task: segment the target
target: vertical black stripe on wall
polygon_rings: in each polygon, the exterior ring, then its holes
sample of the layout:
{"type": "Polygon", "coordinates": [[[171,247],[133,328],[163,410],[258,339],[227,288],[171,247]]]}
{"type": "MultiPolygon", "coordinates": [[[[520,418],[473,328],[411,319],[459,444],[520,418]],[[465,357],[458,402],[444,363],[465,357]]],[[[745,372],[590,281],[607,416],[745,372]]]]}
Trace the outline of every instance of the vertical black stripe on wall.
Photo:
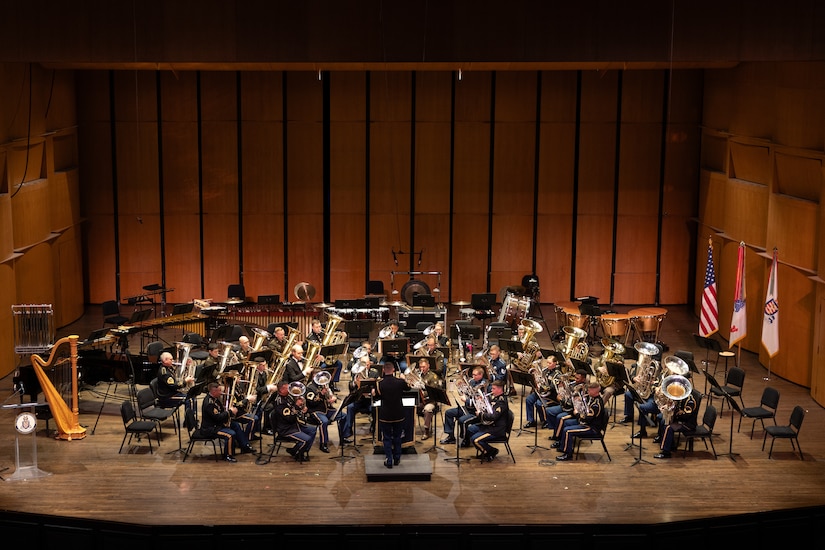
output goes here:
{"type": "Polygon", "coordinates": [[[371,211],[370,182],[371,178],[370,161],[370,156],[371,116],[370,112],[371,96],[371,73],[366,70],[365,77],[365,149],[364,153],[365,187],[365,217],[364,247],[365,253],[365,278],[364,285],[365,291],[369,280],[371,279],[370,272],[370,264],[371,260],[370,249],[371,211]]]}
{"type": "Polygon", "coordinates": [[[531,274],[536,274],[538,230],[538,215],[539,193],[540,165],[541,125],[542,74],[541,70],[537,72],[535,130],[534,163],[533,221],[532,234],[533,243],[532,247],[531,274]]]}
{"type": "Polygon", "coordinates": [[[415,241],[415,163],[416,110],[416,72],[413,71],[411,77],[411,92],[410,135],[410,194],[409,198],[410,204],[410,217],[409,230],[410,232],[408,250],[410,251],[409,258],[409,271],[415,271],[414,260],[416,256],[415,241]]]}
{"type": "Polygon", "coordinates": [[[330,139],[330,72],[318,73],[322,81],[322,173],[323,197],[323,212],[322,216],[323,230],[323,260],[324,302],[330,302],[331,270],[331,249],[330,245],[331,233],[331,192],[330,139]]]}
{"type": "Polygon", "coordinates": [[[666,169],[667,147],[667,139],[669,118],[670,100],[670,90],[671,74],[670,70],[664,70],[663,75],[664,81],[663,85],[662,116],[662,124],[660,154],[659,197],[657,217],[657,239],[655,305],[659,305],[660,301],[661,267],[663,230],[664,200],[666,169]]]}
{"type": "Polygon", "coordinates": [[[282,157],[282,194],[283,216],[282,233],[283,239],[284,285],[282,300],[285,302],[291,301],[289,289],[289,241],[288,202],[289,198],[288,187],[288,130],[287,126],[288,114],[287,71],[282,71],[282,91],[281,95],[282,99],[282,149],[281,153],[282,157]]]}
{"type": "Polygon", "coordinates": [[[456,106],[456,93],[457,73],[453,72],[451,82],[450,128],[450,143],[449,147],[450,155],[449,161],[450,165],[449,172],[449,212],[448,235],[448,272],[450,275],[448,281],[448,292],[449,300],[452,301],[453,260],[454,216],[454,212],[455,199],[454,195],[455,167],[455,128],[456,106]]]}
{"type": "Polygon", "coordinates": [[[621,147],[622,115],[623,77],[623,71],[618,71],[617,86],[615,138],[614,157],[613,205],[612,222],[612,232],[610,284],[609,302],[612,306],[614,302],[615,280],[617,252],[616,249],[618,224],[619,202],[619,191],[621,147]]]}
{"type": "Polygon", "coordinates": [[[197,131],[198,187],[198,208],[199,230],[200,270],[201,296],[205,296],[205,278],[204,271],[205,267],[204,258],[204,240],[203,201],[203,171],[202,114],[201,81],[201,71],[196,71],[196,100],[197,122],[197,131]]]}
{"type": "Polygon", "coordinates": [[[571,264],[569,296],[571,300],[575,294],[576,266],[578,214],[578,191],[580,152],[581,144],[581,119],[582,97],[582,71],[577,71],[577,77],[574,147],[574,161],[572,198],[573,196],[571,231],[571,264]]]}
{"type": "Polygon", "coordinates": [[[112,177],[113,222],[114,234],[115,274],[115,292],[116,298],[120,303],[120,252],[119,229],[119,202],[118,189],[117,136],[116,103],[114,72],[110,70],[109,75],[110,126],[112,177]]]}
{"type": "Polygon", "coordinates": [[[237,144],[237,176],[238,180],[237,189],[238,219],[238,241],[239,283],[244,285],[244,256],[243,241],[244,233],[243,221],[245,217],[242,210],[243,206],[243,125],[242,98],[242,86],[241,71],[236,71],[236,122],[237,144]]]}
{"type": "Polygon", "coordinates": [[[494,174],[495,152],[495,111],[496,89],[496,73],[494,70],[491,75],[491,91],[490,114],[490,135],[488,177],[488,216],[487,255],[487,261],[485,291],[490,293],[491,281],[492,259],[493,214],[494,196],[494,174]]]}
{"type": "Polygon", "coordinates": [[[156,70],[156,105],[157,115],[158,183],[159,217],[161,276],[161,286],[166,289],[166,258],[165,235],[165,205],[163,167],[163,132],[162,99],[161,72],[156,70]]]}

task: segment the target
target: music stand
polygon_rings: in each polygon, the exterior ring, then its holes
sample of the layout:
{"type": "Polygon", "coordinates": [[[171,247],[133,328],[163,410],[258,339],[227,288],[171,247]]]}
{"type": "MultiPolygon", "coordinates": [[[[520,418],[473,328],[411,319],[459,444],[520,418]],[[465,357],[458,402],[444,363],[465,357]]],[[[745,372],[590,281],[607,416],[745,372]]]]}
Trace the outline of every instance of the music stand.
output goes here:
{"type": "MultiPolygon", "coordinates": [[[[329,459],[337,460],[343,463],[357,457],[349,455],[344,455],[344,448],[348,446],[352,446],[356,452],[360,453],[359,446],[355,440],[355,430],[353,425],[353,443],[346,445],[342,443],[343,438],[341,434],[341,411],[346,411],[348,405],[362,397],[365,389],[365,387],[362,380],[362,386],[355,391],[349,393],[342,401],[334,416],[335,421],[338,428],[340,455],[329,457],[329,459]]],[[[370,387],[370,385],[365,386],[370,387]]]]}
{"type": "MultiPolygon", "coordinates": [[[[429,401],[434,401],[438,403],[450,406],[451,403],[445,389],[433,386],[427,385],[425,389],[429,401]]],[[[433,423],[431,435],[433,439],[433,445],[424,452],[429,452],[437,449],[447,452],[444,448],[438,446],[437,429],[437,422],[439,414],[434,411],[433,418],[433,423]]]]}
{"type": "Polygon", "coordinates": [[[741,409],[732,396],[723,388],[719,384],[716,380],[705,371],[706,381],[710,381],[711,385],[717,389],[727,401],[731,409],[731,413],[729,441],[729,452],[721,454],[717,456],[727,456],[735,462],[737,458],[734,458],[740,454],[732,452],[733,428],[733,419],[734,415],[732,411],[736,411],[741,414],[742,413],[741,409]]]}
{"type": "Polygon", "coordinates": [[[388,338],[379,340],[379,355],[383,356],[393,354],[398,355],[402,355],[406,354],[409,348],[409,338],[388,338]]]}
{"type": "MultiPolygon", "coordinates": [[[[443,459],[446,461],[455,463],[459,468],[462,461],[469,462],[471,458],[465,458],[460,456],[460,449],[462,441],[468,435],[466,432],[467,427],[465,424],[464,429],[464,438],[460,437],[454,437],[455,441],[455,447],[456,453],[454,457],[450,457],[443,459]]],[[[456,405],[459,409],[461,411],[466,413],[466,410],[457,399],[456,405]]],[[[456,421],[455,427],[460,431],[462,428],[460,421],[460,417],[456,421]]]]}
{"type": "MultiPolygon", "coordinates": [[[[693,334],[694,340],[699,347],[706,350],[706,359],[701,362],[705,367],[705,373],[707,374],[709,370],[709,354],[712,350],[718,354],[721,350],[720,343],[715,339],[708,337],[704,337],[697,334],[693,334]]],[[[704,395],[707,395],[707,376],[704,391],[704,395]]]]}
{"type": "MultiPolygon", "coordinates": [[[[630,385],[626,383],[626,386],[636,404],[639,418],[641,418],[642,412],[638,409],[638,405],[642,404],[647,400],[640,396],[638,392],[630,385]]],[[[638,445],[639,449],[639,455],[631,465],[631,467],[641,463],[653,465],[653,463],[642,458],[642,454],[643,448],[642,439],[640,436],[638,445]]],[[[626,446],[625,451],[635,445],[632,438],[635,422],[631,424],[631,442],[626,446]]]]}
{"type": "MultiPolygon", "coordinates": [[[[608,375],[614,378],[614,383],[620,387],[625,387],[629,382],[627,375],[627,371],[623,363],[608,361],[605,363],[608,373],[608,375]]],[[[618,397],[617,392],[613,396],[613,427],[616,425],[615,419],[617,408],[617,401],[618,397]]]]}

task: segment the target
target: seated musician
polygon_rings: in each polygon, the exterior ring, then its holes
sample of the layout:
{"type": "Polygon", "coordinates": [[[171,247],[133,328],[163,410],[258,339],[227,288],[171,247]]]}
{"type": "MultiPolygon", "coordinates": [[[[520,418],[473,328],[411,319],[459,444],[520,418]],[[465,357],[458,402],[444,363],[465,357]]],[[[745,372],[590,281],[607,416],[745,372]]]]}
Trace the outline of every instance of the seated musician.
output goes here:
{"type": "Polygon", "coordinates": [[[232,406],[228,409],[224,406],[223,395],[225,388],[216,382],[210,382],[207,386],[207,394],[202,401],[202,409],[201,432],[207,436],[218,436],[223,439],[224,459],[229,462],[238,462],[234,457],[236,442],[242,453],[249,453],[254,452],[240,424],[232,419],[232,415],[238,412],[236,407],[232,406]]]}
{"type": "Polygon", "coordinates": [[[303,396],[293,397],[289,392],[289,383],[282,379],[277,386],[277,392],[274,399],[271,423],[278,437],[292,439],[296,445],[286,450],[295,460],[300,462],[309,461],[309,452],[314,442],[317,430],[317,426],[308,426],[304,420],[306,412],[306,408],[303,396]]]}
{"type": "Polygon", "coordinates": [[[304,366],[304,347],[300,344],[293,344],[291,357],[287,361],[285,366],[282,380],[286,381],[288,383],[305,380],[306,377],[303,372],[304,366]]]}
{"type": "MultiPolygon", "coordinates": [[[[478,421],[478,417],[475,410],[475,403],[473,399],[468,399],[468,396],[461,394],[457,394],[456,399],[458,406],[447,410],[444,415],[444,432],[446,435],[441,441],[442,444],[456,443],[456,439],[454,433],[457,419],[459,428],[459,438],[462,442],[463,446],[469,446],[469,439],[465,439],[466,427],[469,424],[478,421]]],[[[475,391],[476,388],[481,387],[483,391],[486,387],[487,382],[484,377],[484,368],[480,366],[476,366],[472,368],[472,377],[467,381],[471,391],[475,391]]]]}
{"type": "MultiPolygon", "coordinates": [[[[547,417],[547,426],[554,432],[548,439],[553,440],[557,443],[560,440],[562,430],[566,423],[571,424],[575,423],[573,400],[574,396],[583,397],[586,391],[589,380],[587,371],[584,369],[577,369],[574,374],[573,380],[566,384],[566,388],[564,392],[559,394],[559,404],[551,406],[546,409],[547,417]]],[[[550,447],[558,448],[557,444],[554,444],[550,447]]],[[[563,392],[560,388],[558,391],[563,392]]]]}
{"type": "Polygon", "coordinates": [[[160,364],[157,376],[157,396],[159,406],[166,408],[174,408],[182,404],[187,396],[186,389],[192,385],[195,381],[194,377],[187,377],[179,383],[175,379],[176,370],[173,357],[170,352],[163,352],[160,356],[160,364]]]}
{"type": "MultiPolygon", "coordinates": [[[[256,440],[261,438],[256,434],[260,433],[261,421],[256,407],[257,401],[257,397],[256,388],[245,383],[238,383],[233,386],[235,394],[231,401],[235,410],[232,411],[231,418],[241,426],[244,434],[248,440],[256,440]]],[[[249,383],[250,384],[255,384],[256,371],[249,383]]]]}
{"type": "MultiPolygon", "coordinates": [[[[358,398],[348,404],[345,414],[338,417],[339,429],[341,441],[341,445],[351,444],[354,431],[355,419],[358,413],[371,414],[371,430],[374,430],[374,418],[375,412],[372,406],[372,397],[371,393],[358,395],[358,398]]],[[[370,380],[374,381],[378,379],[381,373],[381,365],[373,361],[375,356],[368,354],[360,358],[361,364],[357,370],[358,372],[354,377],[353,387],[351,387],[350,393],[361,391],[361,384],[363,380],[370,380]]]]}
{"type": "Polygon", "coordinates": [[[434,334],[430,334],[426,340],[426,344],[417,350],[416,351],[416,355],[422,355],[436,358],[436,373],[440,373],[440,377],[444,378],[446,374],[447,362],[442,351],[438,349],[438,344],[436,336],[434,334]]]}
{"type": "Polygon", "coordinates": [[[205,384],[216,379],[221,360],[220,354],[221,352],[221,346],[216,342],[212,342],[207,346],[208,356],[199,367],[196,379],[196,383],[201,384],[205,384]]]}
{"type": "Polygon", "coordinates": [[[509,403],[507,398],[504,394],[505,384],[504,380],[493,380],[491,387],[491,396],[489,400],[492,412],[484,411],[476,411],[480,422],[472,424],[467,427],[468,434],[471,442],[480,452],[479,458],[483,461],[492,461],[499,452],[497,448],[491,446],[486,440],[493,438],[500,438],[505,437],[509,418],[509,403]]]}
{"type": "Polygon", "coordinates": [[[234,351],[236,357],[236,361],[245,363],[250,361],[252,353],[254,353],[248,337],[245,335],[241,335],[238,340],[238,349],[234,351]]]}
{"type": "MultiPolygon", "coordinates": [[[[386,353],[380,358],[380,362],[383,363],[389,361],[393,362],[398,365],[399,372],[406,372],[408,368],[404,352],[396,353],[386,353]]],[[[389,321],[390,333],[383,339],[391,339],[404,338],[405,334],[399,330],[400,326],[398,321],[394,319],[389,321]]]]}
{"type": "MultiPolygon", "coordinates": [[[[532,428],[537,426],[537,420],[540,427],[547,427],[547,407],[558,404],[556,389],[551,383],[549,387],[543,388],[533,387],[532,391],[524,400],[525,404],[527,421],[523,428],[532,428]]],[[[547,359],[542,359],[540,367],[545,377],[548,381],[554,371],[556,371],[559,367],[558,359],[554,355],[550,355],[547,359]]]]}
{"type": "Polygon", "coordinates": [[[272,410],[272,405],[270,397],[276,390],[277,386],[268,382],[271,371],[268,370],[266,358],[262,356],[257,356],[251,360],[255,366],[255,371],[252,381],[255,387],[256,400],[255,413],[258,418],[258,425],[253,433],[267,433],[272,436],[272,432],[269,422],[269,416],[272,410]]]}
{"type": "Polygon", "coordinates": [[[322,324],[320,320],[316,318],[311,321],[311,326],[310,331],[307,335],[303,343],[303,347],[305,352],[307,350],[307,346],[310,341],[320,344],[323,340],[323,329],[322,324]]]}
{"type": "Polygon", "coordinates": [[[661,459],[665,459],[670,458],[673,448],[674,434],[695,430],[698,423],[699,404],[701,399],[701,393],[693,389],[688,397],[682,400],[675,402],[674,407],[669,419],[663,417],[662,413],[659,414],[659,428],[658,435],[654,438],[654,442],[660,443],[660,452],[654,455],[654,458],[661,459]]]}
{"type": "Polygon", "coordinates": [[[557,449],[561,454],[555,459],[561,461],[572,460],[576,435],[581,436],[596,435],[605,427],[603,414],[604,402],[600,392],[602,386],[596,381],[592,381],[587,384],[587,396],[583,398],[578,410],[574,415],[576,422],[565,426],[562,430],[557,449]]]}
{"type": "Polygon", "coordinates": [[[490,369],[490,373],[492,380],[499,380],[506,382],[508,377],[507,366],[505,362],[501,357],[501,348],[495,344],[490,346],[488,353],[488,357],[490,369]]]}
{"type": "Polygon", "coordinates": [[[274,357],[280,356],[284,351],[287,341],[285,330],[282,326],[277,326],[273,332],[273,338],[269,340],[267,345],[273,352],[274,357]]]}
{"type": "Polygon", "coordinates": [[[430,370],[430,361],[426,358],[421,358],[418,362],[419,375],[423,387],[414,387],[420,391],[420,401],[417,406],[417,411],[424,419],[424,430],[421,439],[426,440],[430,438],[433,415],[438,407],[438,403],[430,397],[427,391],[427,386],[438,388],[443,388],[442,379],[434,372],[430,370]]]}
{"type": "Polygon", "coordinates": [[[321,386],[315,381],[316,375],[322,372],[327,372],[320,368],[314,368],[310,375],[310,382],[307,384],[305,398],[307,409],[308,422],[320,427],[320,450],[325,453],[329,453],[328,443],[329,445],[328,426],[331,419],[331,415],[335,413],[334,404],[337,399],[332,390],[326,385],[321,386]]]}

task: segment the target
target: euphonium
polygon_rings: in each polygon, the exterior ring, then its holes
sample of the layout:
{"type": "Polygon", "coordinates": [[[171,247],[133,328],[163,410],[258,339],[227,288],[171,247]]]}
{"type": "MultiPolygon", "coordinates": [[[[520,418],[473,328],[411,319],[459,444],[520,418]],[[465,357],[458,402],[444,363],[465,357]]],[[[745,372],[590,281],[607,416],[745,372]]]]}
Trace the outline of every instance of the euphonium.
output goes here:
{"type": "Polygon", "coordinates": [[[587,357],[589,353],[589,349],[585,341],[587,334],[584,330],[573,326],[566,326],[562,329],[565,335],[565,339],[560,350],[565,358],[573,358],[584,361],[587,357]]]}
{"type": "Polygon", "coordinates": [[[337,341],[346,339],[346,333],[343,333],[343,339],[336,335],[337,326],[344,321],[342,317],[331,313],[327,313],[327,323],[322,337],[320,342],[308,341],[304,364],[303,373],[308,380],[311,373],[319,361],[320,351],[323,347],[343,342],[337,341]]]}
{"type": "MultiPolygon", "coordinates": [[[[660,410],[665,424],[669,424],[677,405],[683,400],[687,399],[690,395],[692,391],[692,386],[690,380],[681,375],[675,374],[666,377],[655,391],[654,399],[660,410]]],[[[687,410],[688,413],[692,411],[687,410]]]]}
{"type": "Polygon", "coordinates": [[[265,330],[255,327],[251,328],[255,334],[255,337],[251,348],[253,352],[259,352],[262,348],[265,341],[271,338],[271,334],[265,330]]]}
{"type": "Polygon", "coordinates": [[[539,323],[530,319],[522,319],[521,324],[525,329],[522,341],[523,351],[520,357],[511,358],[513,366],[526,373],[530,370],[532,363],[540,357],[541,353],[540,345],[535,341],[535,335],[539,333],[543,330],[539,323]]]}
{"type": "Polygon", "coordinates": [[[607,373],[606,363],[610,362],[621,363],[623,364],[624,360],[622,356],[625,350],[624,346],[617,341],[610,338],[603,338],[601,340],[604,350],[603,354],[600,359],[600,363],[603,368],[596,368],[596,374],[597,380],[602,387],[607,387],[615,384],[615,378],[607,373]]]}
{"type": "Polygon", "coordinates": [[[190,366],[189,363],[189,357],[191,349],[195,344],[184,342],[176,342],[178,363],[176,363],[175,378],[175,383],[180,386],[184,385],[186,378],[194,376],[194,365],[190,366]]]}
{"type": "MultiPolygon", "coordinates": [[[[473,395],[476,413],[486,413],[492,415],[493,411],[492,406],[489,400],[489,394],[484,393],[483,389],[480,386],[475,389],[473,395]]],[[[493,420],[482,420],[481,424],[488,425],[493,425],[493,420]]]]}
{"type": "Polygon", "coordinates": [[[630,378],[630,382],[632,386],[643,400],[649,398],[653,391],[655,385],[659,379],[661,368],[659,362],[652,358],[660,353],[659,349],[655,344],[644,342],[638,342],[634,346],[638,353],[638,357],[635,371],[630,378]]]}
{"type": "Polygon", "coordinates": [[[223,373],[225,369],[229,363],[229,359],[233,354],[233,344],[230,342],[221,342],[223,349],[221,353],[221,359],[217,373],[223,373]]]}
{"type": "Polygon", "coordinates": [[[538,397],[545,398],[549,396],[551,389],[550,383],[545,373],[546,370],[540,366],[532,366],[528,371],[533,377],[538,397]]]}

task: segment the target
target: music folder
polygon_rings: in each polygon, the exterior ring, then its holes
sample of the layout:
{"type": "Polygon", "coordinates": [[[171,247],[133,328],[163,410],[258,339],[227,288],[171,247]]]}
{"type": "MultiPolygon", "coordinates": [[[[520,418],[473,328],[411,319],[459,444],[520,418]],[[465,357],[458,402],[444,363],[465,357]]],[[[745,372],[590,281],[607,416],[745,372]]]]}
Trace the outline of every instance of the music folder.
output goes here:
{"type": "Polygon", "coordinates": [[[627,371],[623,364],[617,362],[607,361],[606,366],[609,376],[612,376],[617,384],[622,385],[629,382],[627,376],[627,371]]]}
{"type": "Polygon", "coordinates": [[[428,400],[433,401],[444,404],[448,406],[452,404],[447,393],[445,389],[438,387],[427,385],[426,389],[428,400]]]}
{"type": "Polygon", "coordinates": [[[535,381],[533,376],[526,372],[521,371],[517,369],[510,369],[509,372],[514,384],[525,386],[533,386],[535,381]]]}
{"type": "Polygon", "coordinates": [[[409,348],[409,338],[396,338],[394,339],[380,339],[379,342],[380,354],[406,354],[409,348]]]}
{"type": "Polygon", "coordinates": [[[521,341],[517,340],[501,340],[499,343],[499,347],[508,354],[513,355],[524,351],[523,345],[521,341]]]}

